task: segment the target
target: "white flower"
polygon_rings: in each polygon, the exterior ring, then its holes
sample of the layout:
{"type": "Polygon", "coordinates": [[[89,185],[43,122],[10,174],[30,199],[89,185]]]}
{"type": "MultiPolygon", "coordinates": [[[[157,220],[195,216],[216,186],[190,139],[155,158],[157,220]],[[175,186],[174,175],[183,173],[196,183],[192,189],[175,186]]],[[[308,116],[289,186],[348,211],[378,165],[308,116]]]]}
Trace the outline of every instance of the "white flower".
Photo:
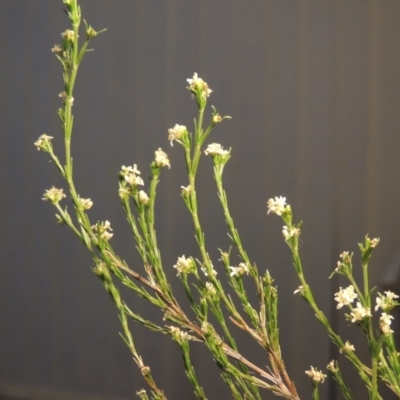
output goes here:
{"type": "Polygon", "coordinates": [[[93,38],[97,36],[98,34],[98,33],[93,27],[89,26],[88,25],[86,32],[88,38],[93,38]]]}
{"type": "Polygon", "coordinates": [[[59,45],[54,45],[52,49],[51,47],[51,51],[55,54],[59,54],[58,55],[62,54],[63,50],[61,46],[59,45]]]}
{"type": "Polygon", "coordinates": [[[173,141],[175,140],[179,140],[183,137],[182,136],[187,130],[186,126],[175,124],[176,125],[172,128],[168,129],[168,134],[169,132],[168,139],[170,142],[171,146],[173,146],[173,141]]]}
{"type": "Polygon", "coordinates": [[[209,335],[212,331],[212,327],[210,323],[206,321],[203,321],[201,328],[201,330],[204,334],[209,335]]]}
{"type": "Polygon", "coordinates": [[[170,331],[173,338],[180,343],[187,341],[189,338],[189,336],[187,332],[183,331],[178,328],[174,326],[169,326],[170,331]]]}
{"type": "Polygon", "coordinates": [[[89,210],[93,205],[93,203],[90,198],[88,199],[83,199],[79,197],[78,199],[82,208],[86,210],[89,210]]]}
{"type": "Polygon", "coordinates": [[[111,225],[109,221],[107,219],[101,226],[101,230],[102,230],[101,234],[101,238],[107,241],[111,239],[113,236],[113,234],[107,231],[112,231],[111,225]]]}
{"type": "Polygon", "coordinates": [[[311,370],[308,370],[304,372],[316,383],[323,383],[327,375],[323,374],[322,371],[319,371],[311,366],[311,370]]]}
{"type": "Polygon", "coordinates": [[[340,273],[340,272],[344,273],[345,271],[346,266],[351,266],[352,253],[350,255],[348,251],[345,251],[341,253],[339,257],[340,257],[342,261],[338,261],[337,264],[337,268],[336,266],[335,271],[340,273]]]}
{"type": "Polygon", "coordinates": [[[345,264],[340,261],[337,262],[337,267],[335,269],[336,273],[337,272],[343,271],[342,270],[345,265],[345,264]]]}
{"type": "Polygon", "coordinates": [[[213,156],[217,155],[221,156],[225,156],[229,154],[229,152],[228,150],[224,150],[222,146],[221,145],[216,143],[211,143],[213,144],[208,145],[207,149],[203,152],[207,155],[210,154],[213,156]]]}
{"type": "Polygon", "coordinates": [[[344,348],[339,350],[342,355],[343,351],[348,352],[354,352],[355,350],[354,344],[353,346],[349,341],[346,341],[343,347],[344,348]]]}
{"type": "Polygon", "coordinates": [[[268,200],[267,204],[268,210],[267,215],[271,212],[281,216],[284,211],[285,211],[286,207],[285,208],[286,202],[286,198],[281,196],[279,197],[275,197],[275,199],[272,198],[268,200]]]}
{"type": "Polygon", "coordinates": [[[135,164],[132,166],[127,166],[129,167],[123,166],[121,168],[120,175],[129,185],[133,186],[144,185],[143,179],[139,176],[141,172],[137,169],[137,165],[135,164]]]}
{"type": "Polygon", "coordinates": [[[394,299],[399,298],[399,296],[394,293],[390,291],[386,291],[383,293],[385,293],[388,300],[391,301],[394,299]]]}
{"type": "Polygon", "coordinates": [[[63,193],[63,189],[58,189],[53,186],[51,189],[45,191],[42,200],[49,201],[54,204],[58,204],[62,199],[66,197],[67,196],[63,193]]]}
{"type": "Polygon", "coordinates": [[[120,187],[118,191],[119,195],[119,197],[123,200],[124,200],[128,199],[130,195],[130,191],[124,187],[120,187]]]}
{"type": "Polygon", "coordinates": [[[137,165],[135,164],[132,166],[127,166],[129,167],[123,166],[121,168],[121,172],[119,173],[123,176],[129,175],[130,174],[134,174],[139,175],[142,173],[137,169],[137,165]]]}
{"type": "Polygon", "coordinates": [[[171,167],[170,162],[166,153],[160,148],[159,149],[155,151],[155,164],[159,167],[163,167],[168,166],[169,169],[171,167]]]}
{"type": "Polygon", "coordinates": [[[72,30],[68,30],[68,29],[62,33],[61,34],[61,35],[64,40],[73,42],[74,40],[74,31],[72,30]]]}
{"type": "Polygon", "coordinates": [[[390,328],[392,318],[393,320],[394,318],[394,317],[385,313],[382,313],[382,314],[379,321],[380,323],[381,330],[384,335],[388,335],[393,332],[390,328]]]}
{"type": "Polygon", "coordinates": [[[295,227],[289,228],[287,226],[283,226],[283,228],[282,232],[285,239],[286,240],[288,240],[294,237],[299,237],[300,233],[300,229],[295,227]]]}
{"type": "Polygon", "coordinates": [[[378,244],[380,240],[380,238],[375,238],[371,240],[370,239],[370,244],[371,248],[375,248],[378,244]]]}
{"type": "Polygon", "coordinates": [[[51,140],[54,138],[46,134],[42,134],[34,144],[37,148],[37,150],[43,150],[48,151],[51,147],[51,140]]]}
{"type": "Polygon", "coordinates": [[[201,79],[196,72],[195,74],[194,72],[193,78],[186,79],[189,84],[188,88],[192,93],[196,94],[200,94],[204,96],[205,97],[209,97],[212,91],[208,86],[208,84],[201,79]]]}
{"type": "Polygon", "coordinates": [[[182,257],[178,257],[177,263],[173,266],[177,271],[177,276],[179,276],[182,274],[188,274],[186,273],[194,272],[195,268],[195,266],[194,262],[192,258],[187,258],[183,255],[182,257]]]}
{"type": "Polygon", "coordinates": [[[218,114],[214,114],[212,118],[213,123],[216,124],[220,123],[223,119],[220,114],[216,113],[218,114]]]}
{"type": "Polygon", "coordinates": [[[337,367],[337,362],[334,360],[333,360],[327,365],[327,369],[333,372],[338,372],[339,370],[338,365],[337,367]]]}
{"type": "Polygon", "coordinates": [[[139,202],[143,204],[147,204],[149,202],[149,198],[145,191],[141,190],[140,192],[139,190],[138,196],[139,202]]]}
{"type": "Polygon", "coordinates": [[[184,196],[185,197],[190,195],[191,191],[191,185],[186,186],[188,187],[181,186],[182,191],[181,192],[182,196],[184,196]]]}
{"type": "Polygon", "coordinates": [[[109,232],[112,231],[112,230],[110,222],[107,219],[106,221],[98,223],[92,226],[92,230],[96,233],[98,234],[99,238],[105,241],[109,241],[113,236],[113,233],[109,232]]]}
{"type": "Polygon", "coordinates": [[[384,291],[385,295],[378,293],[379,297],[376,298],[376,302],[375,311],[376,311],[380,308],[384,311],[390,311],[396,304],[397,306],[397,301],[392,301],[400,297],[394,293],[390,291],[384,291]]]}
{"type": "Polygon", "coordinates": [[[352,303],[358,296],[354,291],[354,289],[353,285],[351,285],[343,290],[340,286],[340,291],[336,293],[335,294],[335,299],[338,303],[337,308],[338,309],[342,308],[344,305],[348,305],[352,303]]]}
{"type": "Polygon", "coordinates": [[[214,285],[210,282],[206,282],[205,288],[206,290],[206,295],[207,295],[213,298],[214,297],[217,295],[217,292],[214,285]]]}
{"type": "Polygon", "coordinates": [[[237,276],[240,277],[244,275],[245,274],[249,275],[249,269],[248,265],[242,262],[243,263],[240,263],[238,267],[235,267],[229,266],[229,269],[231,269],[230,276],[231,277],[237,276]]]}
{"type": "Polygon", "coordinates": [[[361,321],[363,319],[367,317],[371,317],[372,316],[369,308],[363,307],[361,303],[359,302],[357,302],[357,307],[352,310],[351,315],[352,317],[351,322],[361,321]]]}
{"type": "Polygon", "coordinates": [[[139,176],[136,176],[135,174],[125,175],[125,181],[132,186],[144,185],[143,179],[139,176]]]}
{"type": "Polygon", "coordinates": [[[101,234],[101,238],[106,241],[108,241],[113,237],[113,233],[111,233],[107,231],[106,231],[101,234]]]}
{"type": "Polygon", "coordinates": [[[343,260],[345,261],[345,260],[349,259],[350,256],[348,251],[345,251],[341,253],[339,257],[343,260]]]}
{"type": "Polygon", "coordinates": [[[294,292],[294,294],[300,293],[302,296],[304,293],[304,288],[301,284],[294,292]]]}

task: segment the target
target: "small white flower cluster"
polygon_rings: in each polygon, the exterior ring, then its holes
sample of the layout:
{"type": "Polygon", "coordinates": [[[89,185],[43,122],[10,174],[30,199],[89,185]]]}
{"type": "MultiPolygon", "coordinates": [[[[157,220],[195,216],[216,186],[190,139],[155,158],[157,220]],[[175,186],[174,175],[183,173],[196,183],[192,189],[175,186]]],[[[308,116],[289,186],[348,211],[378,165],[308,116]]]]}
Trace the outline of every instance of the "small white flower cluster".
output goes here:
{"type": "Polygon", "coordinates": [[[337,366],[337,361],[334,360],[330,361],[326,368],[334,373],[339,371],[338,364],[337,366]]]}
{"type": "Polygon", "coordinates": [[[385,291],[383,295],[379,293],[378,294],[379,297],[376,298],[376,302],[375,311],[376,311],[380,308],[384,311],[390,311],[393,307],[397,305],[398,303],[395,299],[399,298],[399,296],[394,293],[390,291],[385,291]]]}
{"type": "Polygon", "coordinates": [[[286,226],[283,226],[283,228],[282,232],[285,239],[286,240],[288,240],[294,237],[299,237],[300,235],[300,229],[295,227],[292,227],[290,228],[286,226]]]}
{"type": "Polygon", "coordinates": [[[379,244],[380,240],[380,238],[373,238],[375,239],[371,239],[370,241],[370,245],[373,249],[374,248],[379,244]]]}
{"type": "MultiPolygon", "coordinates": [[[[221,122],[223,119],[219,113],[217,113],[213,115],[212,120],[213,124],[217,124],[221,122]]],[[[229,117],[224,117],[227,118],[231,118],[229,117]]]]}
{"type": "Polygon", "coordinates": [[[231,269],[230,276],[230,277],[234,277],[235,276],[240,277],[246,274],[248,275],[250,271],[249,266],[245,263],[241,262],[238,267],[235,267],[229,266],[230,271],[231,269]]]}
{"type": "MultiPolygon", "coordinates": [[[[338,302],[337,309],[339,309],[346,305],[350,306],[353,301],[359,296],[355,293],[353,284],[343,290],[340,286],[339,292],[335,293],[335,300],[338,302]]],[[[355,322],[360,321],[367,317],[371,317],[372,315],[369,307],[363,307],[361,303],[357,301],[357,307],[350,309],[352,310],[350,314],[352,318],[351,317],[351,322],[355,322]]]]}
{"type": "MultiPolygon", "coordinates": [[[[384,295],[379,293],[376,302],[375,311],[377,311],[380,307],[384,312],[382,313],[379,321],[381,330],[384,335],[388,335],[393,332],[390,328],[393,317],[385,312],[388,311],[398,304],[396,300],[399,296],[390,291],[386,291],[384,295]]],[[[351,285],[343,290],[340,286],[339,292],[335,293],[335,300],[338,302],[337,309],[341,308],[345,305],[350,305],[359,296],[355,293],[353,285],[351,285]]],[[[359,302],[357,302],[357,306],[351,309],[351,322],[361,321],[367,317],[372,317],[370,309],[371,308],[365,307],[359,302]]],[[[347,341],[343,349],[349,351],[355,351],[354,346],[347,341]]],[[[349,255],[346,251],[341,257],[343,259],[349,255]]]]}
{"type": "Polygon", "coordinates": [[[89,210],[93,205],[93,203],[90,198],[86,199],[85,199],[78,197],[78,200],[81,207],[85,210],[89,210]]]}
{"type": "Polygon", "coordinates": [[[171,169],[170,162],[166,153],[160,148],[159,149],[155,151],[155,165],[158,167],[166,167],[166,166],[171,169]]]}
{"type": "Polygon", "coordinates": [[[135,163],[132,168],[132,166],[127,166],[129,167],[123,166],[121,167],[120,176],[123,177],[124,181],[130,185],[130,186],[135,187],[139,185],[144,185],[143,179],[140,176],[141,172],[137,169],[137,165],[135,163]]]}
{"type": "Polygon", "coordinates": [[[214,285],[210,282],[206,282],[205,287],[205,295],[209,297],[213,298],[217,295],[217,291],[214,285]]]}
{"type": "Polygon", "coordinates": [[[311,370],[304,371],[312,380],[313,381],[318,384],[319,383],[323,383],[327,376],[328,375],[323,374],[323,372],[316,369],[314,369],[311,365],[311,370]]]}
{"type": "Polygon", "coordinates": [[[186,197],[190,195],[191,191],[191,185],[186,186],[188,187],[182,186],[181,187],[182,191],[181,192],[182,196],[186,197]]]}
{"type": "Polygon", "coordinates": [[[176,125],[172,128],[168,129],[168,139],[170,142],[171,146],[173,146],[173,141],[177,141],[181,139],[185,132],[187,132],[187,130],[186,126],[175,124],[176,125]]]}
{"type": "Polygon", "coordinates": [[[105,275],[104,274],[107,269],[107,265],[102,261],[101,261],[96,264],[96,265],[93,269],[94,273],[99,276],[105,275]]]}
{"type": "Polygon", "coordinates": [[[61,56],[61,55],[65,56],[63,49],[60,45],[57,44],[52,47],[54,48],[51,48],[51,52],[52,52],[57,55],[61,56]]]}
{"type": "Polygon", "coordinates": [[[41,150],[45,151],[49,151],[51,148],[51,140],[54,138],[46,134],[42,134],[34,144],[39,152],[41,150]]]}
{"type": "Polygon", "coordinates": [[[193,78],[186,79],[189,85],[188,89],[194,94],[198,95],[199,94],[204,96],[205,97],[209,97],[209,96],[212,92],[207,83],[203,81],[203,79],[199,78],[197,73],[194,73],[193,78]]]}
{"type": "Polygon", "coordinates": [[[394,331],[390,329],[391,324],[391,320],[395,318],[394,317],[384,312],[381,316],[379,321],[381,330],[383,334],[387,336],[388,335],[394,331]]]}
{"type": "Polygon", "coordinates": [[[365,307],[364,308],[360,302],[357,302],[357,306],[354,308],[353,309],[351,313],[351,318],[352,316],[351,322],[355,322],[360,321],[367,317],[371,317],[372,315],[370,309],[371,308],[365,307]]]}
{"type": "Polygon", "coordinates": [[[275,197],[275,199],[272,198],[268,200],[267,204],[268,210],[267,214],[271,213],[271,212],[279,216],[281,216],[283,212],[285,212],[287,208],[286,205],[286,198],[281,196],[279,197],[275,197]]]}
{"type": "Polygon", "coordinates": [[[177,276],[179,276],[182,274],[187,274],[195,271],[195,263],[192,258],[186,258],[184,254],[182,257],[178,257],[177,263],[173,266],[177,271],[177,276]]]}
{"type": "Polygon", "coordinates": [[[352,284],[350,286],[344,289],[340,288],[339,292],[335,293],[335,299],[338,303],[337,308],[338,309],[342,308],[345,305],[349,305],[358,297],[357,293],[354,292],[354,288],[352,284]]]}
{"type": "Polygon", "coordinates": [[[119,193],[119,197],[123,200],[124,200],[128,199],[131,194],[131,191],[125,187],[124,187],[120,185],[118,192],[119,193]]]}
{"type": "Polygon", "coordinates": [[[169,326],[169,328],[171,332],[172,337],[178,342],[181,343],[186,341],[189,340],[189,335],[187,332],[183,331],[178,328],[174,326],[169,326]]]}
{"type": "Polygon", "coordinates": [[[346,341],[342,349],[339,350],[340,353],[343,354],[343,352],[354,352],[355,350],[354,344],[353,346],[349,341],[346,341]]]}
{"type": "Polygon", "coordinates": [[[145,205],[149,203],[150,200],[146,192],[142,190],[138,192],[138,199],[140,203],[145,204],[145,205]]]}
{"type": "Polygon", "coordinates": [[[106,221],[98,223],[92,226],[92,230],[97,234],[99,238],[105,241],[109,241],[113,236],[113,233],[111,233],[112,230],[110,222],[107,219],[106,221]]]}
{"type": "Polygon", "coordinates": [[[346,266],[351,264],[352,255],[351,253],[350,255],[348,251],[345,251],[340,254],[341,262],[340,259],[337,263],[337,267],[335,269],[336,272],[343,272],[343,271],[346,266]]]}
{"type": "Polygon", "coordinates": [[[93,27],[89,26],[88,26],[86,30],[86,32],[88,39],[90,39],[95,37],[99,34],[98,33],[93,27]]]}
{"type": "Polygon", "coordinates": [[[61,33],[61,35],[64,40],[64,41],[68,41],[73,42],[75,38],[75,35],[73,30],[71,30],[67,29],[67,30],[61,33]]]}
{"type": "Polygon", "coordinates": [[[63,193],[63,189],[58,189],[53,186],[51,189],[46,190],[43,196],[42,200],[49,201],[54,204],[58,204],[62,199],[66,197],[67,196],[63,193]]]}
{"type": "Polygon", "coordinates": [[[211,143],[213,144],[209,144],[207,148],[204,152],[206,155],[219,156],[225,157],[230,154],[228,150],[224,150],[222,146],[221,145],[216,143],[211,143]]]}
{"type": "Polygon", "coordinates": [[[211,324],[207,321],[203,321],[201,328],[201,331],[206,335],[211,334],[213,330],[211,324]]]}

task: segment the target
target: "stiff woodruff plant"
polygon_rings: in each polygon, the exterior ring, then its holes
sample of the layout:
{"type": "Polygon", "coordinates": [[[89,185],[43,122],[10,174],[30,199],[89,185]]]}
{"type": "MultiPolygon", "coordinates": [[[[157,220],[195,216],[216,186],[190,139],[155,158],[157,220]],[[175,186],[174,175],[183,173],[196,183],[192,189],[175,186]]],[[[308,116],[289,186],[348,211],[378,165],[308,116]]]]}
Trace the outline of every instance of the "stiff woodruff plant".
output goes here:
{"type": "MultiPolygon", "coordinates": [[[[208,398],[197,377],[190,353],[192,341],[199,342],[208,350],[219,367],[221,375],[235,399],[261,399],[263,390],[288,399],[299,399],[295,386],[286,369],[280,347],[277,310],[278,291],[268,271],[260,271],[245,251],[228,206],[228,201],[223,182],[224,169],[231,156],[231,151],[208,139],[215,127],[229,117],[220,115],[214,107],[209,111],[207,103],[212,91],[206,82],[195,73],[187,82],[187,88],[197,104],[197,115],[191,128],[177,124],[168,130],[168,138],[175,151],[183,151],[187,173],[187,184],[181,188],[181,197],[191,217],[200,257],[178,256],[175,265],[163,265],[156,234],[154,213],[157,188],[163,170],[170,167],[169,157],[161,148],[155,151],[155,157],[150,166],[150,180],[145,182],[137,165],[122,166],[119,172],[119,196],[143,264],[140,272],[130,267],[115,251],[112,245],[113,232],[110,221],[91,221],[89,216],[93,203],[91,199],[81,197],[75,185],[71,151],[73,124],[74,87],[79,67],[88,50],[88,45],[99,33],[85,21],[82,29],[81,10],[76,0],[63,0],[71,26],[61,34],[61,41],[51,49],[60,62],[63,70],[64,87],[59,95],[62,105],[58,111],[64,138],[64,153],[62,158],[55,154],[52,143],[54,137],[44,134],[34,143],[38,150],[48,153],[65,182],[65,190],[53,187],[45,191],[43,199],[56,207],[58,222],[69,227],[91,254],[94,274],[99,277],[116,307],[121,324],[122,337],[148,386],[136,393],[140,399],[166,399],[166,396],[153,377],[151,369],[142,358],[131,332],[129,321],[137,322],[154,331],[168,335],[178,344],[183,356],[183,367],[198,399],[208,398]],[[210,258],[198,212],[198,200],[196,182],[199,163],[203,155],[212,159],[214,179],[232,246],[228,251],[220,250],[220,259],[214,261],[210,258]],[[264,350],[269,364],[263,369],[241,354],[232,332],[232,326],[241,329],[264,350]],[[162,324],[146,319],[129,306],[119,289],[120,283],[161,310],[164,316],[162,324]],[[175,297],[164,270],[174,267],[178,278],[182,284],[192,311],[189,317],[175,297]],[[257,293],[257,304],[250,304],[246,286],[257,293]],[[66,196],[73,205],[73,212],[69,212],[62,204],[66,196]],[[231,253],[239,256],[240,262],[235,266],[231,261],[231,253]],[[229,292],[221,282],[229,282],[229,292]],[[217,263],[221,266],[218,275],[215,267],[217,263]]],[[[368,265],[371,255],[380,240],[367,238],[359,246],[361,254],[362,284],[357,283],[353,275],[352,253],[342,252],[333,274],[343,275],[348,281],[348,286],[339,288],[334,298],[338,309],[345,308],[344,318],[360,329],[368,344],[370,358],[368,362],[361,361],[354,346],[339,335],[316,302],[303,270],[299,251],[300,223],[294,223],[292,210],[284,197],[275,197],[267,201],[267,212],[279,216],[283,224],[282,235],[292,255],[294,267],[299,279],[299,285],[295,293],[307,302],[326,331],[331,341],[356,369],[367,388],[371,400],[383,399],[378,389],[385,385],[400,397],[400,362],[393,338],[391,310],[398,305],[397,295],[391,292],[377,293],[370,289],[368,279],[368,265]]],[[[330,372],[344,397],[349,400],[354,398],[343,377],[338,360],[332,360],[323,370],[312,367],[305,372],[311,383],[312,399],[319,399],[319,388],[330,372]]]]}

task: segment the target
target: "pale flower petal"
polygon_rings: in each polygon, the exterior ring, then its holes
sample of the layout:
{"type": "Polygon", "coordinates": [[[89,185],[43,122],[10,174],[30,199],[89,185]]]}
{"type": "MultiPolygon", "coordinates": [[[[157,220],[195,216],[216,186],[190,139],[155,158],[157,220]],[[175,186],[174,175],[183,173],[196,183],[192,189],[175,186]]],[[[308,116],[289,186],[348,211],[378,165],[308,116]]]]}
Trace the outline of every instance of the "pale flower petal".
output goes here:
{"type": "Polygon", "coordinates": [[[353,285],[351,285],[343,290],[340,286],[340,288],[339,292],[335,293],[335,299],[338,303],[337,308],[338,309],[342,308],[344,305],[348,305],[352,303],[358,296],[354,291],[354,289],[353,285]]]}
{"type": "Polygon", "coordinates": [[[275,199],[272,198],[268,200],[267,204],[268,210],[267,214],[272,213],[270,212],[277,214],[275,215],[281,216],[284,211],[285,211],[286,207],[285,208],[286,202],[286,198],[281,196],[277,197],[275,197],[275,199]]]}

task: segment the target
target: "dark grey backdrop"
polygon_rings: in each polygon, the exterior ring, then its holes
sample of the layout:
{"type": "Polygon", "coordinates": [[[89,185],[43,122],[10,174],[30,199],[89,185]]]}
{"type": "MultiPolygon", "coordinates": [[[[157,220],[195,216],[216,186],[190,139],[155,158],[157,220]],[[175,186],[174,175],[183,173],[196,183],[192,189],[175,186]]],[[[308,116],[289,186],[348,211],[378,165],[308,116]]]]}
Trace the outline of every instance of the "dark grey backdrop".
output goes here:
{"type": "MultiPolygon", "coordinates": [[[[115,229],[113,242],[125,258],[137,266],[134,247],[117,196],[117,173],[121,165],[136,163],[145,172],[157,147],[168,150],[173,168],[163,174],[157,211],[160,244],[172,281],[177,282],[172,265],[180,254],[195,254],[195,240],[179,194],[181,185],[186,185],[181,148],[168,146],[167,129],[177,123],[191,125],[196,107],[185,87],[194,70],[207,80],[214,92],[209,102],[234,118],[217,128],[212,139],[234,149],[225,175],[232,211],[247,248],[261,270],[269,269],[279,285],[282,344],[286,363],[304,399],[308,397],[309,381],[303,372],[311,365],[323,369],[331,358],[337,357],[309,308],[292,291],[298,286],[281,233],[281,222],[274,216],[266,217],[266,199],[284,194],[292,205],[297,220],[305,220],[301,245],[305,268],[317,298],[337,328],[362,351],[364,343],[355,339],[355,330],[346,330],[342,312],[332,309],[333,294],[343,282],[327,279],[342,250],[356,251],[366,232],[382,239],[371,266],[371,281],[378,286],[384,281],[388,266],[399,252],[400,191],[398,181],[400,139],[399,128],[400,4],[397,0],[323,0],[203,1],[177,0],[81,0],[83,15],[97,29],[108,27],[108,31],[93,42],[95,51],[86,57],[77,81],[74,110],[76,118],[73,149],[77,184],[82,196],[94,199],[93,219],[110,219],[115,229]]],[[[0,189],[1,262],[0,289],[0,392],[42,399],[130,398],[144,385],[118,333],[120,328],[114,308],[90,269],[90,258],[69,231],[56,225],[53,208],[40,200],[45,189],[63,184],[45,154],[37,152],[32,144],[43,131],[54,137],[57,149],[62,141],[56,111],[60,103],[58,93],[62,91],[61,68],[49,50],[68,26],[61,0],[1,0],[0,5],[0,189]]],[[[138,345],[170,399],[194,398],[183,374],[176,344],[134,325],[138,345]]],[[[204,161],[199,180],[202,216],[211,254],[216,257],[218,247],[228,248],[228,243],[210,172],[212,168],[208,159],[204,161]]],[[[218,370],[201,347],[192,349],[209,398],[228,398],[225,387],[219,383],[218,370]]],[[[263,366],[267,362],[256,347],[244,344],[244,352],[263,366]]],[[[160,318],[160,313],[135,298],[130,303],[149,316],[160,318]]],[[[328,382],[324,387],[323,398],[336,399],[335,391],[328,382]]],[[[366,395],[356,383],[352,384],[361,399],[366,395]]],[[[177,292],[182,297],[180,286],[174,283],[177,292]]]]}

